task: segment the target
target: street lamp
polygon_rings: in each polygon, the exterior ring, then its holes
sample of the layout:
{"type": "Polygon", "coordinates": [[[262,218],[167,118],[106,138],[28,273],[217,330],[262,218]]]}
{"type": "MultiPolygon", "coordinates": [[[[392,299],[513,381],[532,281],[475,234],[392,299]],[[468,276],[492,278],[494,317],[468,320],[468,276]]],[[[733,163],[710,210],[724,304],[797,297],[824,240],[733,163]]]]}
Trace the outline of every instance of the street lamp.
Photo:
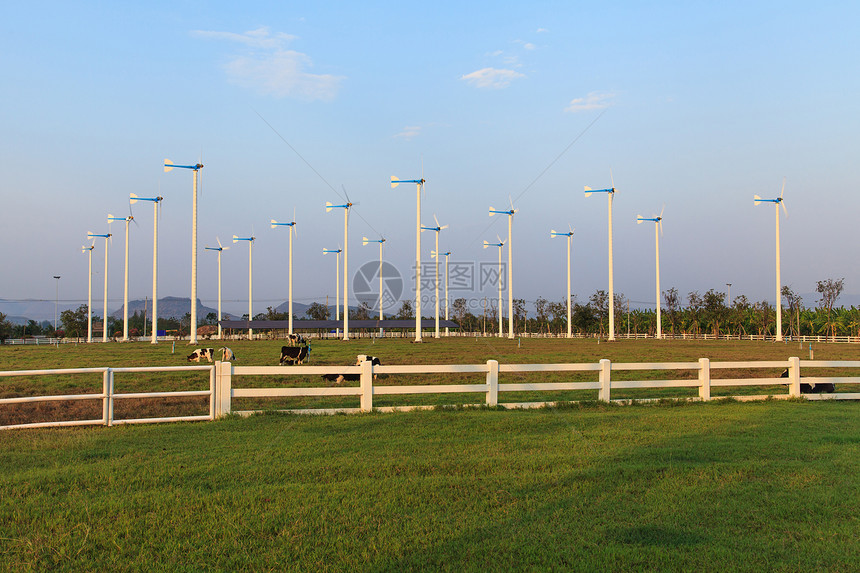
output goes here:
{"type": "Polygon", "coordinates": [[[59,280],[61,276],[54,275],[53,278],[56,279],[56,294],[55,305],[54,328],[55,336],[56,338],[57,325],[58,303],[58,298],[59,280]]]}

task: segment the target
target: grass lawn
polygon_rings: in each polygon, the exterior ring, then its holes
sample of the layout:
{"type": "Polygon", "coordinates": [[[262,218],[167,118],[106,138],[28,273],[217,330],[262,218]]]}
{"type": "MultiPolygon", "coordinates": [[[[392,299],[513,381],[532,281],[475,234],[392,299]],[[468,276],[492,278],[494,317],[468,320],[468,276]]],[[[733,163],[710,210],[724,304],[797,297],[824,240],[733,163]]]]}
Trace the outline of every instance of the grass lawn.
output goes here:
{"type": "Polygon", "coordinates": [[[604,405],[523,411],[457,410],[319,417],[267,415],[199,423],[13,431],[0,433],[0,571],[143,570],[444,571],[598,570],[856,571],[860,558],[860,404],[853,402],[806,402],[801,400],[620,407],[604,405]]]}

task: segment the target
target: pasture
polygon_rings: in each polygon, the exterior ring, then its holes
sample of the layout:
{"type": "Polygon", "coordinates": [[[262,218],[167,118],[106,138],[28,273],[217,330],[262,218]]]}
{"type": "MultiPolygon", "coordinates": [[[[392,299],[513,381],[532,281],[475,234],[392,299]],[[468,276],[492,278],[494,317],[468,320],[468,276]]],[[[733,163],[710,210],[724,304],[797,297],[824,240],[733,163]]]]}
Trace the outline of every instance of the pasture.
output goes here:
{"type": "Polygon", "coordinates": [[[545,410],[444,410],[346,416],[266,415],[198,423],[8,431],[0,435],[0,571],[163,570],[417,571],[620,570],[854,571],[860,559],[858,507],[860,503],[860,410],[855,402],[770,401],[750,403],[722,402],[620,407],[597,404],[545,410]]]}
{"type": "MultiPolygon", "coordinates": [[[[308,365],[354,365],[357,353],[379,356],[385,365],[414,364],[482,364],[492,358],[503,364],[534,363],[594,363],[603,357],[616,362],[691,362],[705,356],[713,361],[750,361],[785,360],[791,356],[808,357],[808,345],[765,342],[632,340],[608,344],[589,339],[536,339],[458,338],[428,339],[422,344],[412,344],[409,339],[343,340],[314,341],[308,365]]],[[[20,370],[103,366],[122,367],[187,365],[186,357],[192,349],[184,342],[153,345],[143,342],[126,344],[61,345],[57,347],[0,346],[0,370],[20,370]]],[[[56,376],[0,378],[0,398],[40,395],[99,393],[103,385],[100,373],[56,376]]],[[[97,419],[101,404],[96,400],[73,402],[0,405],[0,425],[47,421],[71,412],[69,419],[97,419]]],[[[117,392],[193,391],[209,389],[207,373],[117,373],[115,383],[117,392]]],[[[169,398],[120,400],[116,406],[116,418],[200,415],[208,413],[207,398],[169,398]]],[[[233,410],[259,411],[298,408],[357,408],[358,396],[234,399],[233,410]]],[[[478,394],[385,395],[375,398],[374,407],[480,404],[484,398],[478,394]]],[[[237,357],[237,366],[277,365],[282,340],[229,341],[237,357]]],[[[480,374],[399,374],[380,377],[376,384],[403,385],[458,384],[484,382],[480,374]]],[[[235,380],[234,388],[297,386],[308,387],[337,386],[316,376],[246,376],[235,380]]],[[[579,390],[550,392],[511,392],[500,398],[503,402],[582,401],[597,400],[597,391],[579,390]]],[[[595,372],[500,373],[500,382],[528,382],[595,381],[595,372]]],[[[666,388],[662,389],[621,389],[613,391],[612,399],[693,398],[698,392],[690,388],[666,388]]],[[[860,345],[818,344],[814,348],[816,360],[860,360],[860,345]]],[[[613,372],[613,380],[679,378],[696,379],[696,371],[668,371],[613,372]]],[[[712,396],[787,394],[785,386],[713,388],[712,396]]],[[[714,378],[779,376],[780,370],[752,371],[728,369],[713,372],[714,378]]],[[[804,375],[836,375],[840,372],[803,370],[804,375]]],[[[857,390],[849,385],[843,385],[839,391],[857,390]]],[[[216,340],[201,345],[218,347],[216,340]]],[[[344,382],[345,386],[357,386],[359,382],[344,382]]],[[[849,370],[842,375],[857,375],[849,370]]]]}

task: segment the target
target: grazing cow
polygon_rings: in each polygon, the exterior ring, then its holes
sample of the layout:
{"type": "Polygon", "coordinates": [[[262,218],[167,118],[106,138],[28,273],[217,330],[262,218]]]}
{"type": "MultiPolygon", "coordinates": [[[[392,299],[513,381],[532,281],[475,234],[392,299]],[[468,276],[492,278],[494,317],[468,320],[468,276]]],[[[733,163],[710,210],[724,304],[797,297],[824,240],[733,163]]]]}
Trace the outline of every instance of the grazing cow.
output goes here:
{"type": "Polygon", "coordinates": [[[219,349],[222,356],[222,361],[236,361],[237,359],[235,355],[231,349],[227,347],[223,347],[219,349]]]}
{"type": "MultiPolygon", "coordinates": [[[[802,394],[821,393],[831,393],[835,392],[835,383],[826,383],[814,384],[800,383],[800,390],[802,394]]],[[[789,378],[789,370],[787,369],[779,376],[782,378],[789,378]]]]}
{"type": "Polygon", "coordinates": [[[199,363],[201,359],[205,359],[209,362],[213,361],[214,352],[214,348],[198,348],[193,351],[187,358],[188,361],[198,362],[199,363]]]}
{"type": "MultiPolygon", "coordinates": [[[[335,382],[339,384],[345,381],[356,381],[360,380],[360,374],[325,374],[321,376],[325,380],[335,382]]],[[[366,355],[357,355],[356,366],[360,366],[364,361],[370,361],[374,366],[381,365],[380,361],[377,357],[366,355]]],[[[374,379],[376,379],[378,375],[374,374],[374,379]]]]}
{"type": "Polygon", "coordinates": [[[294,346],[299,345],[306,345],[307,341],[304,337],[299,334],[287,334],[287,340],[290,345],[294,346]]]}
{"type": "Polygon", "coordinates": [[[310,352],[310,345],[306,346],[293,347],[287,346],[282,346],[279,364],[282,365],[290,365],[301,364],[307,359],[310,352]]]}

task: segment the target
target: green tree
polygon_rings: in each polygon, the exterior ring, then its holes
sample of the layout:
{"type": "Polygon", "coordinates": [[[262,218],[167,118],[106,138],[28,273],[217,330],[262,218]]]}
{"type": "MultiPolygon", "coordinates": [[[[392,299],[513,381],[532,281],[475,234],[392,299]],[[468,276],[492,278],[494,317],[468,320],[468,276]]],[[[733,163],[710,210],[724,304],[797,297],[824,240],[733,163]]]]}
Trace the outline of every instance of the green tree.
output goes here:
{"type": "Polygon", "coordinates": [[[0,313],[0,344],[7,338],[11,336],[12,330],[12,325],[7,319],[7,315],[3,313],[0,313]]]}
{"type": "Polygon", "coordinates": [[[677,288],[673,287],[663,292],[663,298],[666,308],[666,313],[669,319],[671,330],[671,334],[674,336],[678,319],[678,315],[680,308],[680,298],[677,288]]]}
{"type": "Polygon", "coordinates": [[[835,333],[836,321],[832,321],[832,310],[834,305],[844,288],[844,278],[836,280],[828,279],[821,281],[817,281],[816,291],[821,295],[819,302],[819,306],[827,311],[826,320],[826,327],[830,328],[832,337],[835,337],[835,333]]]}
{"type": "Polygon", "coordinates": [[[66,336],[79,338],[85,336],[88,331],[88,309],[87,305],[81,305],[75,310],[65,310],[61,312],[60,319],[61,323],[66,334],[66,336]]]}
{"type": "Polygon", "coordinates": [[[314,320],[326,320],[330,319],[331,314],[330,309],[325,305],[314,301],[306,311],[306,315],[310,318],[314,320]]]}

